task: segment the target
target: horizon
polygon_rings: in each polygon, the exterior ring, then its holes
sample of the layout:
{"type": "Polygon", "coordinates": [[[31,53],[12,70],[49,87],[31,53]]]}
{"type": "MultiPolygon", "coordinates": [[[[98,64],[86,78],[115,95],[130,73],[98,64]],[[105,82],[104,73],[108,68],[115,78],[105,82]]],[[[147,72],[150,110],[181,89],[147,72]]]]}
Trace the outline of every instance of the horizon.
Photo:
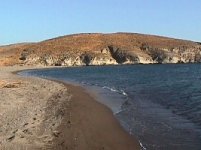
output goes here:
{"type": "Polygon", "coordinates": [[[3,1],[0,7],[0,16],[3,21],[0,25],[1,30],[0,37],[0,46],[6,45],[31,42],[31,43],[38,42],[58,37],[68,35],[84,33],[102,33],[104,34],[121,32],[122,33],[132,33],[152,35],[192,41],[197,42],[201,42],[201,30],[199,30],[201,23],[201,16],[198,15],[201,8],[201,2],[197,0],[193,0],[190,2],[185,0],[178,2],[171,0],[167,2],[163,1],[155,0],[151,2],[144,0],[143,2],[139,0],[127,0],[126,2],[122,0],[117,1],[113,0],[105,1],[104,0],[95,2],[91,0],[71,2],[68,0],[61,0],[59,3],[52,0],[46,1],[44,0],[28,2],[24,0],[9,0],[7,1],[3,1]]]}

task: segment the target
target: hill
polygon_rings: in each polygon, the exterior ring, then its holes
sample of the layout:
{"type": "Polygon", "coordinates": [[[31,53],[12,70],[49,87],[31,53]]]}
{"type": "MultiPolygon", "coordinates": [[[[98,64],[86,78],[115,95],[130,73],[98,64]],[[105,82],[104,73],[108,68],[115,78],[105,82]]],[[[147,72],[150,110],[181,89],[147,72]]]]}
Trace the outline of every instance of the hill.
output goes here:
{"type": "Polygon", "coordinates": [[[145,64],[150,63],[190,63],[201,62],[201,44],[196,42],[151,35],[147,35],[134,33],[115,33],[111,34],[89,33],[79,34],[70,35],[59,37],[36,43],[27,43],[17,44],[5,46],[0,47],[0,65],[35,65],[58,66],[68,66],[91,65],[98,65],[121,64],[132,64],[141,63],[145,64]]]}

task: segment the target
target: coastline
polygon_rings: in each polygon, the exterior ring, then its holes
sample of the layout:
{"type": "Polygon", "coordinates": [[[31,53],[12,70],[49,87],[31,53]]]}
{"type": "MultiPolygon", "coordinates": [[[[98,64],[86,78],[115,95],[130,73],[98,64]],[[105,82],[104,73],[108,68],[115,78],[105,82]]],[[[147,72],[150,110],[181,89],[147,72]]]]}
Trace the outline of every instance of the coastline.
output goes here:
{"type": "MultiPolygon", "coordinates": [[[[17,147],[21,149],[41,148],[46,149],[80,149],[84,150],[93,149],[100,149],[111,150],[115,149],[119,150],[126,149],[140,149],[139,142],[125,131],[117,120],[113,115],[112,111],[104,105],[96,101],[86,90],[79,86],[56,81],[52,81],[33,77],[20,77],[10,73],[18,70],[31,69],[36,69],[34,68],[29,68],[17,67],[15,71],[11,66],[8,70],[4,68],[5,71],[1,72],[0,81],[5,80],[9,82],[18,83],[14,80],[20,80],[20,84],[9,88],[0,88],[1,92],[8,94],[9,92],[18,107],[18,99],[14,93],[15,92],[21,95],[20,99],[21,99],[20,103],[26,103],[24,104],[19,104],[20,108],[25,105],[28,107],[24,110],[26,113],[25,118],[21,117],[24,123],[20,122],[16,122],[14,126],[7,126],[11,128],[6,131],[0,132],[0,143],[0,148],[8,148],[17,147]],[[25,90],[28,95],[22,96],[22,95],[25,90]],[[31,108],[36,105],[38,106],[34,109],[30,109],[29,104],[31,108]],[[7,79],[11,77],[13,81],[7,79]],[[29,122],[30,118],[32,118],[30,124],[29,122]],[[33,116],[37,113],[37,117],[33,116]],[[7,138],[8,132],[10,134],[7,138]],[[1,140],[5,138],[7,140],[1,140]],[[32,90],[30,95],[30,90],[32,90]],[[8,77],[1,77],[6,76],[8,77]]],[[[0,99],[2,101],[7,101],[6,95],[0,99]]],[[[15,118],[12,118],[11,121],[20,117],[16,114],[15,118]]],[[[19,111],[19,114],[23,113],[19,108],[15,108],[19,111]]],[[[8,106],[0,104],[0,108],[8,106]]],[[[7,113],[5,118],[11,114],[7,113]]],[[[9,120],[5,119],[5,123],[9,120]]],[[[0,130],[2,126],[0,123],[0,130]]]]}

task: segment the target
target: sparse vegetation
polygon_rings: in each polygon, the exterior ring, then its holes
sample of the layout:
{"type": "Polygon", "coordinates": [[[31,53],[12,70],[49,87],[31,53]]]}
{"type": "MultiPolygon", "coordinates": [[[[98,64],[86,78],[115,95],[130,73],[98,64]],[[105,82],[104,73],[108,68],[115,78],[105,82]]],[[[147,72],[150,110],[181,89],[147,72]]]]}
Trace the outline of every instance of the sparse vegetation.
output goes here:
{"type": "MultiPolygon", "coordinates": [[[[28,64],[56,65],[71,65],[79,65],[83,64],[90,65],[95,61],[92,61],[96,58],[96,64],[107,64],[111,62],[114,63],[114,58],[118,64],[122,64],[127,62],[136,63],[141,63],[140,58],[144,58],[144,61],[149,61],[146,63],[155,63],[172,62],[175,57],[184,62],[198,62],[200,58],[198,54],[201,52],[201,44],[198,42],[187,41],[168,38],[157,36],[127,33],[117,33],[113,34],[79,34],[64,36],[52,39],[37,43],[32,43],[12,45],[0,47],[0,65],[28,64]],[[47,55],[49,57],[43,57],[47,55]],[[112,48],[110,47],[112,44],[112,48]]],[[[177,60],[173,61],[177,63],[177,60]]]]}

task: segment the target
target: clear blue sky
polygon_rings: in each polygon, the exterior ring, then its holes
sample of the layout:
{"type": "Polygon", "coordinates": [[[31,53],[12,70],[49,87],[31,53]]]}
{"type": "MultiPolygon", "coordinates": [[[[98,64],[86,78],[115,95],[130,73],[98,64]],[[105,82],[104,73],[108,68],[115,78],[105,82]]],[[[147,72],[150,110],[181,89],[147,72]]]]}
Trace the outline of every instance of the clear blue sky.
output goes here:
{"type": "Polygon", "coordinates": [[[101,32],[105,33],[118,32],[135,32],[140,33],[160,35],[197,41],[201,41],[201,0],[2,0],[0,6],[0,45],[5,44],[21,42],[33,42],[68,34],[88,32],[101,32]]]}

